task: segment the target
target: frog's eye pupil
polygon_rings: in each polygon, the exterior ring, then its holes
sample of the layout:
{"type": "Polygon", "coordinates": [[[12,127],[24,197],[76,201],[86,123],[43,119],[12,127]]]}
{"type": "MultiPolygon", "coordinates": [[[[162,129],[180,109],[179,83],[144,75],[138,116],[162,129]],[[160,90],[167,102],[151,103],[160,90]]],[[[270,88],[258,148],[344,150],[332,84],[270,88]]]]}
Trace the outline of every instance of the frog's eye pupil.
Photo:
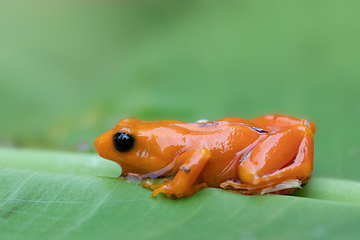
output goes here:
{"type": "Polygon", "coordinates": [[[131,150],[134,147],[135,143],[135,139],[130,135],[124,132],[119,132],[115,134],[114,133],[113,141],[115,149],[120,152],[127,152],[131,150]]]}

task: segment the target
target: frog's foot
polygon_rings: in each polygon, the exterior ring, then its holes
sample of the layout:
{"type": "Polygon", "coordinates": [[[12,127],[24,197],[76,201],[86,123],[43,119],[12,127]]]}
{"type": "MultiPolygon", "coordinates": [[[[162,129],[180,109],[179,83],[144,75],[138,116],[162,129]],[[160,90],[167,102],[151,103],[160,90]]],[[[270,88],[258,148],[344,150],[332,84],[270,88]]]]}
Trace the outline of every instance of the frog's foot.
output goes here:
{"type": "Polygon", "coordinates": [[[232,187],[237,189],[245,194],[264,194],[268,193],[287,194],[292,193],[293,190],[308,182],[311,176],[313,163],[313,133],[311,128],[305,125],[298,125],[279,131],[268,136],[254,148],[250,154],[241,162],[238,168],[238,175],[240,183],[225,182],[222,186],[226,188],[232,187]]]}
{"type": "Polygon", "coordinates": [[[143,188],[147,188],[153,190],[157,189],[158,188],[165,183],[171,181],[167,179],[164,179],[164,183],[159,184],[155,184],[148,180],[143,183],[142,186],[143,188]]]}
{"type": "Polygon", "coordinates": [[[154,190],[152,194],[153,197],[156,197],[157,194],[162,193],[166,194],[168,197],[174,199],[193,195],[194,193],[203,188],[204,188],[208,187],[206,183],[196,184],[193,185],[188,188],[182,188],[184,187],[178,185],[172,181],[169,181],[165,183],[159,184],[154,184],[149,181],[146,181],[143,185],[143,187],[148,188],[154,190]]]}
{"type": "Polygon", "coordinates": [[[275,194],[290,194],[296,189],[302,188],[301,187],[303,183],[297,179],[293,179],[293,180],[284,181],[284,182],[270,186],[262,185],[258,185],[258,186],[250,184],[233,182],[234,181],[227,181],[220,184],[220,187],[226,190],[230,190],[240,192],[241,194],[248,195],[254,195],[275,194]]]}
{"type": "Polygon", "coordinates": [[[160,186],[165,183],[167,183],[171,181],[170,179],[165,178],[161,181],[163,181],[163,183],[157,184],[155,184],[148,180],[143,183],[142,186],[142,187],[147,188],[153,190],[157,189],[160,186]]]}

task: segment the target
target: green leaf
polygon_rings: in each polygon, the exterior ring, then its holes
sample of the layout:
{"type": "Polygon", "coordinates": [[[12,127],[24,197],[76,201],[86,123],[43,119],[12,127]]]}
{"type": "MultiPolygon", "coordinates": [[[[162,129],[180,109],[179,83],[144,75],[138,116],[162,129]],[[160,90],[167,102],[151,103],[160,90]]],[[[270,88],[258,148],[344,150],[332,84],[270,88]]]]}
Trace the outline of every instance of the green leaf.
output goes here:
{"type": "Polygon", "coordinates": [[[80,174],[84,174],[100,176],[117,177],[121,175],[121,169],[119,165],[114,162],[106,160],[96,154],[80,153],[72,153],[32,150],[31,149],[25,150],[6,148],[0,148],[0,165],[20,169],[27,169],[39,171],[63,173],[80,174]]]}
{"type": "Polygon", "coordinates": [[[357,227],[360,220],[360,187],[358,183],[331,179],[313,178],[305,188],[299,191],[296,196],[245,196],[219,189],[208,188],[200,191],[191,197],[175,200],[168,199],[164,196],[152,197],[151,191],[135,184],[127,182],[123,179],[115,178],[114,166],[107,161],[90,154],[47,152],[28,150],[18,150],[0,149],[0,156],[2,167],[0,171],[0,230],[2,239],[122,239],[157,239],[162,238],[183,239],[338,239],[354,239],[360,232],[357,227]],[[21,164],[33,170],[22,169],[21,164]],[[98,161],[94,169],[94,157],[98,161]],[[58,169],[60,160],[63,167],[58,169]],[[43,165],[45,157],[48,163],[43,165]]]}
{"type": "Polygon", "coordinates": [[[194,122],[198,119],[218,119],[230,116],[248,118],[270,113],[279,113],[312,120],[316,123],[314,169],[313,178],[305,188],[291,196],[244,196],[217,189],[203,189],[192,197],[174,201],[159,197],[155,199],[151,197],[151,191],[115,178],[122,172],[117,165],[92,154],[66,153],[31,150],[27,151],[0,149],[0,239],[94,239],[105,238],[156,239],[160,237],[175,239],[190,238],[229,239],[357,239],[359,235],[359,221],[360,142],[358,124],[360,117],[359,78],[360,35],[358,30],[360,1],[233,1],[224,3],[219,1],[104,1],[64,0],[54,1],[32,0],[0,1],[0,145],[9,146],[72,151],[80,145],[93,151],[93,140],[125,117],[136,117],[144,120],[171,119],[194,122]]]}

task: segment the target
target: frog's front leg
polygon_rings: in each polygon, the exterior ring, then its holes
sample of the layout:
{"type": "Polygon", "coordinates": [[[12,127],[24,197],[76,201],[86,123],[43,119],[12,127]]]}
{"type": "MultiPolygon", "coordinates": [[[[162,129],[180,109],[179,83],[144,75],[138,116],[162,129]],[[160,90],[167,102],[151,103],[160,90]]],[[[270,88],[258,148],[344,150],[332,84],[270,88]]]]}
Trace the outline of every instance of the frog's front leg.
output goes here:
{"type": "Polygon", "coordinates": [[[295,188],[300,188],[302,184],[307,183],[310,179],[313,167],[313,133],[311,128],[305,125],[295,125],[295,126],[282,130],[270,135],[257,145],[252,151],[240,164],[238,170],[238,175],[240,182],[227,181],[221,184],[221,188],[237,190],[244,194],[262,194],[271,193],[286,194],[291,193],[295,188]]]}
{"type": "Polygon", "coordinates": [[[162,193],[166,194],[169,197],[174,198],[174,197],[178,198],[186,196],[190,196],[200,189],[206,187],[206,183],[194,184],[204,167],[210,157],[210,153],[207,149],[203,148],[201,149],[193,149],[183,153],[178,157],[177,161],[183,162],[173,180],[167,182],[162,184],[157,185],[146,182],[142,187],[149,187],[154,190],[152,194],[154,198],[157,194],[162,193]]]}

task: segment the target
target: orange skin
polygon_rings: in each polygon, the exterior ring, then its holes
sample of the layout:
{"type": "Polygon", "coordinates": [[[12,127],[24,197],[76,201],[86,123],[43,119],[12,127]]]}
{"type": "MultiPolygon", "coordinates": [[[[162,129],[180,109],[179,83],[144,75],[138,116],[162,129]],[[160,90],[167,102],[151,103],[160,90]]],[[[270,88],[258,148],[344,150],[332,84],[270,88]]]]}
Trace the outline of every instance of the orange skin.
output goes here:
{"type": "Polygon", "coordinates": [[[268,115],[253,119],[249,121],[241,118],[226,118],[216,121],[200,121],[193,123],[166,120],[160,121],[142,121],[131,118],[123,119],[112,129],[99,136],[95,141],[95,148],[101,157],[117,162],[122,167],[123,175],[134,175],[140,178],[174,177],[173,179],[158,185],[152,184],[148,181],[142,186],[154,189],[153,194],[154,198],[158,193],[163,193],[172,198],[178,198],[191,195],[200,189],[206,187],[214,187],[237,191],[243,194],[289,194],[309,181],[313,167],[313,135],[316,129],[312,122],[279,115],[268,115]],[[119,132],[126,133],[136,140],[132,149],[125,152],[118,151],[114,146],[114,135],[119,132]]]}

